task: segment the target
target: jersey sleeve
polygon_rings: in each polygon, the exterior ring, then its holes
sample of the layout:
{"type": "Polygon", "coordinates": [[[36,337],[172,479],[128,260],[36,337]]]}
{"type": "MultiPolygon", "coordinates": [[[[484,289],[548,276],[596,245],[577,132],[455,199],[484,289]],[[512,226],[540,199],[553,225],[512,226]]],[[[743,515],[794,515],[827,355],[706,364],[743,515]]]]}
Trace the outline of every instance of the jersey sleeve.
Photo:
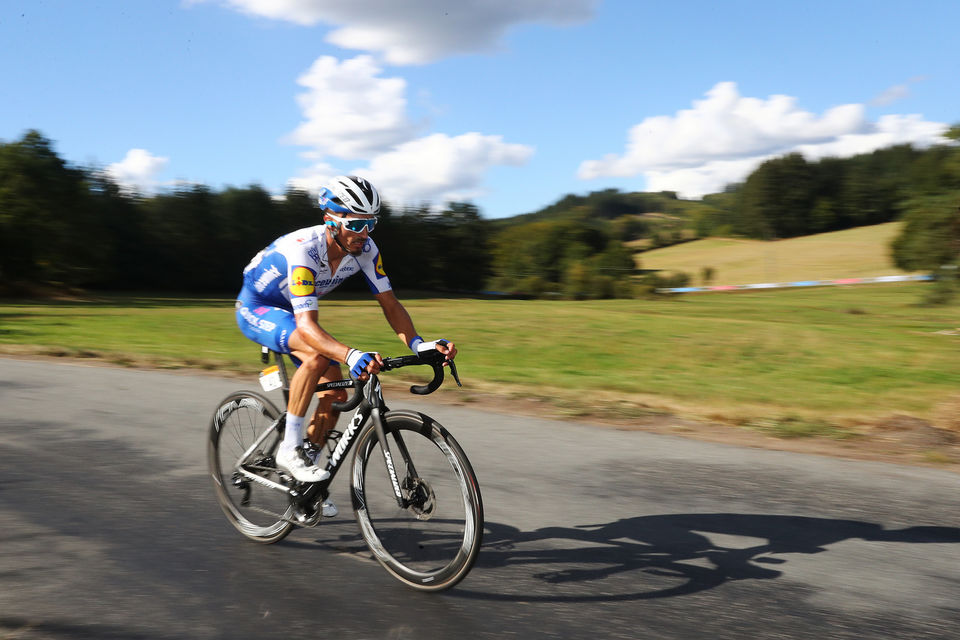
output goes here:
{"type": "Polygon", "coordinates": [[[390,281],[384,269],[381,253],[372,239],[369,239],[364,247],[362,255],[358,260],[363,274],[373,294],[383,293],[392,289],[390,281]]]}

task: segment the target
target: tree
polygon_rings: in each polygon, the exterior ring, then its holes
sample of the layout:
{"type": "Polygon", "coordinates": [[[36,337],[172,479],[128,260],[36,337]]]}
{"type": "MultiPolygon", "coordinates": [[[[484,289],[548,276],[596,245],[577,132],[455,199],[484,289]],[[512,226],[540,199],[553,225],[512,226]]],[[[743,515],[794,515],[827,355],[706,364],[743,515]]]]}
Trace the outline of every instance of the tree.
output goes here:
{"type": "Polygon", "coordinates": [[[928,271],[936,273],[938,277],[937,286],[928,298],[929,302],[945,302],[950,300],[955,293],[958,263],[960,259],[960,190],[948,195],[924,197],[911,202],[904,217],[905,224],[900,234],[892,243],[891,247],[893,260],[899,268],[909,271],[928,271]]]}
{"type": "Polygon", "coordinates": [[[743,231],[752,237],[771,238],[786,238],[807,234],[809,229],[809,216],[814,199],[816,183],[815,171],[800,154],[795,153],[765,162],[748,178],[741,192],[742,198],[743,231]]]}
{"type": "Polygon", "coordinates": [[[79,274],[90,269],[91,253],[85,243],[89,238],[88,218],[94,212],[83,172],[69,167],[54,151],[52,143],[38,132],[30,130],[17,142],[0,145],[0,278],[6,285],[31,282],[31,293],[42,294],[50,289],[49,283],[69,283],[79,274]]]}

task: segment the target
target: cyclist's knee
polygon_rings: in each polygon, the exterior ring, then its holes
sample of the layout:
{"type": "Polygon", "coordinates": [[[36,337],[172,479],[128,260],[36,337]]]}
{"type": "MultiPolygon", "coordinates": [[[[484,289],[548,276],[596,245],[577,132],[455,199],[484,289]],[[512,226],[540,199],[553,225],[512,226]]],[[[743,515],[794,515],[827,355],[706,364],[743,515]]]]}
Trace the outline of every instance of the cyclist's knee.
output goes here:
{"type": "Polygon", "coordinates": [[[300,368],[306,367],[309,371],[314,372],[319,376],[321,374],[326,371],[326,370],[329,365],[329,359],[316,352],[308,354],[302,354],[298,351],[297,355],[301,362],[300,368]]]}

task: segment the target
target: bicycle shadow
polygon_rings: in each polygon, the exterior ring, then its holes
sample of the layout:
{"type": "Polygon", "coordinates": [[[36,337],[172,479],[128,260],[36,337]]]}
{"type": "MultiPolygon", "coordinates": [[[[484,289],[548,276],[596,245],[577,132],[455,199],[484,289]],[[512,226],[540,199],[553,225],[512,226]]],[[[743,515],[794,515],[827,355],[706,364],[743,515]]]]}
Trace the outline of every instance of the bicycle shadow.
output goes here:
{"type": "Polygon", "coordinates": [[[474,585],[488,581],[470,580],[453,591],[452,595],[477,599],[534,602],[606,602],[674,597],[704,591],[734,580],[765,580],[778,578],[784,573],[772,567],[790,561],[775,554],[814,554],[828,552],[831,544],[856,539],[874,542],[931,543],[960,543],[960,529],[951,527],[920,526],[891,530],[870,522],[794,516],[718,513],[641,516],[600,524],[571,527],[547,527],[527,532],[505,524],[487,522],[484,543],[473,574],[504,574],[495,579],[498,591],[482,590],[474,585]],[[502,590],[505,585],[517,585],[515,594],[502,590]]]}

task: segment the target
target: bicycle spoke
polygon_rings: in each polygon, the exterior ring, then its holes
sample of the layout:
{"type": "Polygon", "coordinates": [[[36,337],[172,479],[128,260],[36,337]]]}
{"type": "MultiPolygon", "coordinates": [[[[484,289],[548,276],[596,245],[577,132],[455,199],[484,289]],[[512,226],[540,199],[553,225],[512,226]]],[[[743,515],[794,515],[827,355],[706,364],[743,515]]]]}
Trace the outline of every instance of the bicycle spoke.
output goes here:
{"type": "Polygon", "coordinates": [[[209,445],[209,465],[213,476],[218,499],[229,521],[245,536],[261,542],[275,542],[287,534],[293,526],[284,518],[291,502],[284,492],[258,482],[245,474],[254,474],[271,483],[278,483],[279,477],[271,461],[280,436],[273,428],[279,412],[268,400],[250,392],[240,392],[227,398],[215,414],[211,426],[211,437],[209,445]],[[242,474],[237,466],[242,463],[244,468],[242,474]],[[264,439],[257,444],[259,437],[266,435],[264,439]],[[269,466],[260,462],[270,460],[269,466]]]}

